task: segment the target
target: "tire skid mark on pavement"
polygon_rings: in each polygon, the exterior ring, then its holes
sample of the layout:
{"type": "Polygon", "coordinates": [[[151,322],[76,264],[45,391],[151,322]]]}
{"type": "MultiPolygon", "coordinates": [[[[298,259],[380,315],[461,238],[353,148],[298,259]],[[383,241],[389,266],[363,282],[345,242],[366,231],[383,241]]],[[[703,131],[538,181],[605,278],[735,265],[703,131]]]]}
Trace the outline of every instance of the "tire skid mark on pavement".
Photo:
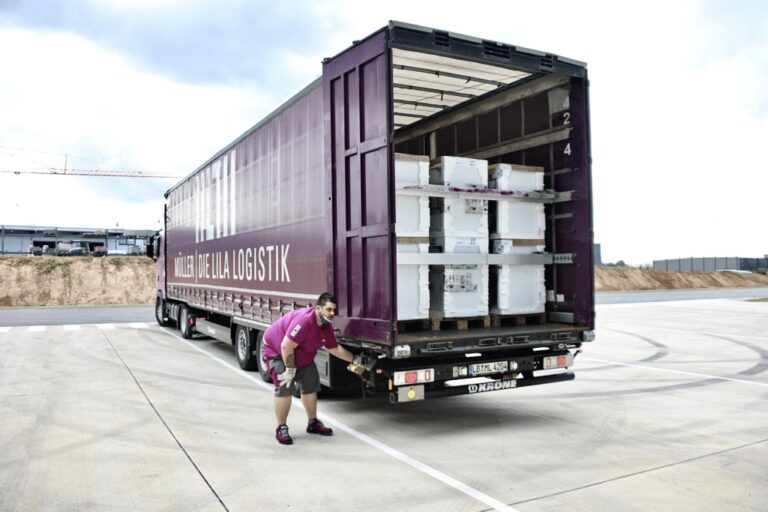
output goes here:
{"type": "Polygon", "coordinates": [[[768,369],[768,350],[754,344],[719,335],[703,333],[706,336],[726,341],[748,348],[758,354],[760,361],[748,369],[738,372],[738,375],[755,375],[763,372],[768,369]]]}
{"type": "MultiPolygon", "coordinates": [[[[651,338],[633,333],[624,331],[607,328],[602,328],[601,330],[613,331],[631,337],[633,337],[646,342],[656,347],[657,351],[653,354],[638,361],[635,363],[650,362],[666,357],[670,351],[669,346],[651,338]]],[[[615,369],[621,366],[617,364],[610,365],[581,369],[580,372],[584,372],[599,371],[609,369],[615,369]]]]}
{"type": "MultiPolygon", "coordinates": [[[[701,385],[707,382],[726,381],[739,383],[758,386],[768,387],[768,382],[762,382],[739,379],[728,377],[710,375],[694,372],[661,368],[653,366],[619,362],[585,356],[582,356],[582,359],[615,365],[655,371],[671,373],[689,376],[706,379],[706,380],[692,384],[701,385]]],[[[666,389],[682,387],[686,387],[689,385],[682,385],[678,386],[669,386],[661,388],[652,388],[640,390],[632,390],[632,392],[644,392],[657,391],[660,389],[666,389]]],[[[614,394],[624,394],[621,392],[615,392],[614,394]]]]}

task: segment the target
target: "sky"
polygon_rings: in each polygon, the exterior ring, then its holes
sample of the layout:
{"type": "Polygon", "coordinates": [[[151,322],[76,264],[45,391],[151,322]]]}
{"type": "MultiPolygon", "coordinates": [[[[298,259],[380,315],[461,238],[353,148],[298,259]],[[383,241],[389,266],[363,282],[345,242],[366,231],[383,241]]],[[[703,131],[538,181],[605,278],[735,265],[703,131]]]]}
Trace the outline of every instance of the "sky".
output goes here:
{"type": "MultiPolygon", "coordinates": [[[[589,1],[476,1],[468,4],[426,0],[403,2],[221,0],[0,0],[0,171],[25,171],[65,167],[79,169],[128,170],[185,176],[321,74],[321,62],[393,20],[397,20],[532,48],[588,62],[590,86],[595,241],[601,244],[603,261],[646,265],[655,259],[712,256],[763,257],[768,251],[767,219],[768,163],[768,5],[760,1],[697,0],[626,2],[589,1]]],[[[164,191],[175,183],[173,179],[113,178],[0,173],[0,224],[104,228],[159,229],[164,191]]]]}

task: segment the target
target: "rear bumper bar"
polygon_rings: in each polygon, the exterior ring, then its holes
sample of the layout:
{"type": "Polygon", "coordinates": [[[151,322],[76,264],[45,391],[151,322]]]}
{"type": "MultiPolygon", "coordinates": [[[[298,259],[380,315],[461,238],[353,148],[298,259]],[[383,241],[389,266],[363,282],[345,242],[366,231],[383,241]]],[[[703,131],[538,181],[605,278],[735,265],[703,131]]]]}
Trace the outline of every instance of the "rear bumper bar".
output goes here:
{"type": "MultiPolygon", "coordinates": [[[[457,386],[445,387],[437,389],[424,389],[423,394],[423,399],[469,394],[473,394],[517,388],[535,385],[570,381],[575,379],[574,372],[563,372],[563,373],[538,377],[507,380],[495,380],[482,383],[457,386]]],[[[407,398],[407,394],[402,392],[402,386],[401,389],[393,391],[389,393],[389,403],[395,403],[412,401],[407,398]]]]}

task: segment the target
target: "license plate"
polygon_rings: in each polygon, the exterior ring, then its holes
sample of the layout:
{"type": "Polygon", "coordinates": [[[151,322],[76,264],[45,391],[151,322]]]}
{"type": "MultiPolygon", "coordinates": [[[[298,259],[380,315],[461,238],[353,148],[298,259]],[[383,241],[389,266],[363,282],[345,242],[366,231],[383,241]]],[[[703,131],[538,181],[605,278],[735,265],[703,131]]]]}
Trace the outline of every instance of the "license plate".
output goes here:
{"type": "Polygon", "coordinates": [[[489,374],[503,372],[507,371],[509,366],[508,361],[497,361],[499,362],[483,363],[478,363],[469,365],[469,374],[473,376],[489,374]]]}

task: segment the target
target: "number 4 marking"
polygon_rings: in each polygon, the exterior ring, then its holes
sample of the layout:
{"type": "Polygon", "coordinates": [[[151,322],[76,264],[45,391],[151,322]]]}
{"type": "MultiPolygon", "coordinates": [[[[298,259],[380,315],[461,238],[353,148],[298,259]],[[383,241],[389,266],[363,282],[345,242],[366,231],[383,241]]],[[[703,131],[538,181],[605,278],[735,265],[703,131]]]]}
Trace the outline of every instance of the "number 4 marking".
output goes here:
{"type": "Polygon", "coordinates": [[[569,142],[564,149],[564,154],[569,155],[569,156],[572,154],[571,145],[569,142]]]}

